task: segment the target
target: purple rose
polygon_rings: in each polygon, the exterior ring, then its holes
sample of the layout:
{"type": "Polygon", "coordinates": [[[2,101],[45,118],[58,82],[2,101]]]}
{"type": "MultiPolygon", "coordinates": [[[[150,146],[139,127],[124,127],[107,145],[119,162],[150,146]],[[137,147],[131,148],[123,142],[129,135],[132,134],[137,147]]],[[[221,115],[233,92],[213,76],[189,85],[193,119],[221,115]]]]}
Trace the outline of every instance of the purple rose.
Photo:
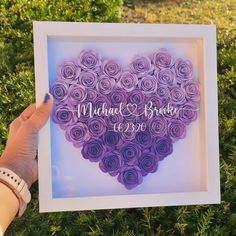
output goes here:
{"type": "Polygon", "coordinates": [[[124,105],[121,111],[123,118],[123,124],[125,125],[127,123],[133,123],[137,121],[138,120],[138,116],[137,105],[135,104],[128,103],[128,105],[127,103],[125,107],[124,105]]]}
{"type": "Polygon", "coordinates": [[[175,76],[172,70],[168,69],[164,69],[162,70],[157,72],[156,75],[157,79],[159,84],[162,85],[172,86],[174,83],[175,76]]]}
{"type": "Polygon", "coordinates": [[[139,146],[135,143],[131,142],[126,142],[122,148],[120,150],[121,155],[125,163],[129,165],[133,165],[137,162],[137,158],[141,156],[141,150],[139,146]]]}
{"type": "Polygon", "coordinates": [[[98,78],[97,74],[92,71],[87,71],[89,72],[83,71],[80,73],[79,80],[79,84],[85,87],[86,88],[93,88],[96,86],[97,80],[97,76],[98,78]]]}
{"type": "Polygon", "coordinates": [[[109,100],[105,95],[99,94],[98,95],[96,99],[93,104],[93,105],[96,109],[101,108],[102,110],[103,106],[105,108],[110,108],[111,106],[111,104],[109,100]]]}
{"type": "Polygon", "coordinates": [[[185,83],[184,83],[183,87],[184,87],[186,93],[186,97],[189,101],[193,101],[198,102],[200,99],[200,85],[198,81],[194,80],[190,80],[185,83]]]}
{"type": "Polygon", "coordinates": [[[123,118],[120,114],[116,114],[114,115],[110,115],[105,117],[106,122],[108,126],[108,128],[114,130],[114,125],[117,124],[121,123],[123,122],[123,118]]]}
{"type": "Polygon", "coordinates": [[[130,66],[132,72],[138,75],[138,76],[142,76],[152,72],[153,70],[151,63],[151,61],[148,57],[144,56],[137,56],[132,62],[130,66]]]}
{"type": "Polygon", "coordinates": [[[88,129],[92,137],[99,137],[103,135],[106,131],[107,127],[106,126],[105,120],[100,117],[96,117],[89,119],[88,124],[88,129]]]}
{"type": "Polygon", "coordinates": [[[117,61],[110,59],[112,60],[107,59],[109,60],[104,60],[102,63],[102,72],[110,78],[113,78],[117,80],[119,79],[121,71],[121,67],[119,63],[117,61]]]}
{"type": "Polygon", "coordinates": [[[157,92],[157,93],[162,100],[165,99],[169,99],[170,97],[170,92],[167,86],[160,85],[159,87],[158,85],[157,92]]]}
{"type": "Polygon", "coordinates": [[[193,121],[197,119],[197,111],[198,109],[195,103],[194,103],[189,102],[185,104],[179,109],[179,118],[187,125],[188,125],[193,121]]]}
{"type": "Polygon", "coordinates": [[[140,145],[143,148],[149,148],[152,144],[152,137],[149,131],[147,130],[143,131],[141,131],[136,133],[135,139],[136,143],[140,145]]]}
{"type": "Polygon", "coordinates": [[[138,89],[135,89],[128,93],[128,96],[127,103],[134,104],[136,104],[138,106],[143,106],[143,105],[145,101],[145,97],[143,93],[138,89]]]}
{"type": "Polygon", "coordinates": [[[181,83],[182,82],[187,80],[192,79],[193,75],[193,67],[191,62],[187,60],[179,59],[178,58],[175,62],[175,72],[177,80],[181,83]]]}
{"type": "Polygon", "coordinates": [[[90,137],[87,126],[84,124],[79,122],[73,125],[67,127],[65,135],[67,140],[72,142],[73,143],[75,147],[81,147],[85,141],[88,141],[90,137]]]}
{"type": "Polygon", "coordinates": [[[74,84],[78,82],[78,78],[80,73],[81,73],[81,69],[74,64],[74,62],[73,62],[67,61],[69,62],[64,62],[63,64],[59,66],[58,75],[59,80],[63,80],[63,82],[70,84],[74,84]]]}
{"type": "Polygon", "coordinates": [[[141,155],[142,156],[137,157],[138,162],[138,166],[141,170],[143,176],[145,176],[149,173],[153,173],[156,172],[158,163],[158,159],[157,156],[152,153],[148,151],[144,151],[141,155]]]}
{"type": "Polygon", "coordinates": [[[69,87],[69,92],[68,90],[69,94],[68,103],[72,105],[77,105],[85,100],[86,96],[87,96],[86,91],[85,89],[78,84],[74,84],[69,87]]]}
{"type": "Polygon", "coordinates": [[[157,137],[162,137],[166,135],[167,131],[167,122],[165,118],[163,117],[156,116],[155,118],[154,116],[154,118],[150,120],[149,124],[149,128],[150,132],[154,137],[159,136],[157,137]]]}
{"type": "Polygon", "coordinates": [[[154,65],[158,68],[162,69],[163,68],[170,68],[172,66],[173,62],[173,60],[171,56],[166,49],[161,49],[159,50],[152,55],[151,58],[153,65],[154,65]]]}
{"type": "Polygon", "coordinates": [[[68,84],[60,82],[55,82],[57,83],[54,83],[52,87],[50,89],[50,93],[53,95],[55,103],[61,103],[67,99],[68,91],[68,84]]]}
{"type": "Polygon", "coordinates": [[[136,132],[126,131],[122,131],[121,133],[121,137],[124,142],[133,140],[135,138],[136,132]]]}
{"type": "Polygon", "coordinates": [[[142,78],[139,82],[138,85],[142,92],[143,91],[144,93],[151,94],[149,93],[154,93],[156,91],[157,87],[157,81],[155,77],[150,75],[147,75],[143,77],[142,78]]]}
{"type": "Polygon", "coordinates": [[[99,69],[100,64],[101,66],[101,61],[100,57],[95,51],[91,50],[84,50],[80,53],[78,61],[78,65],[84,70],[91,70],[98,71],[99,69]]]}
{"type": "Polygon", "coordinates": [[[184,104],[182,103],[186,102],[185,96],[186,96],[185,90],[183,88],[176,86],[175,86],[171,88],[170,91],[170,95],[172,103],[179,104],[184,104]]]}
{"type": "Polygon", "coordinates": [[[119,107],[121,103],[126,104],[127,93],[124,89],[118,88],[116,88],[116,90],[115,88],[109,96],[109,98],[113,107],[119,107]]]}
{"type": "Polygon", "coordinates": [[[130,71],[126,70],[127,71],[123,71],[120,78],[119,83],[120,87],[126,90],[127,91],[132,91],[136,86],[138,82],[138,78],[136,74],[135,74],[130,71]]]}
{"type": "Polygon", "coordinates": [[[94,89],[86,89],[86,93],[87,95],[85,99],[85,101],[90,102],[94,102],[96,100],[97,96],[98,95],[96,90],[94,89]]]}
{"type": "Polygon", "coordinates": [[[84,143],[83,147],[81,152],[83,157],[86,159],[88,159],[92,162],[96,162],[100,161],[100,160],[104,155],[106,150],[101,141],[93,138],[88,141],[84,143]]]}
{"type": "Polygon", "coordinates": [[[145,101],[145,105],[146,103],[147,108],[158,108],[158,109],[162,107],[163,103],[162,105],[162,99],[156,94],[151,94],[147,96],[146,95],[145,101]]]}
{"type": "Polygon", "coordinates": [[[108,173],[112,176],[116,176],[119,172],[119,170],[122,166],[123,163],[122,160],[120,153],[116,151],[106,152],[105,154],[102,158],[99,163],[99,166],[102,171],[106,173],[108,173]]]}
{"type": "Polygon", "coordinates": [[[97,89],[99,93],[104,94],[105,94],[105,95],[110,93],[113,89],[113,88],[115,85],[116,84],[114,79],[103,75],[104,76],[99,77],[99,79],[97,83],[97,89]]]}
{"type": "Polygon", "coordinates": [[[173,151],[173,147],[172,140],[168,137],[157,137],[153,139],[152,145],[152,149],[157,155],[159,159],[159,160],[163,160],[166,156],[170,155],[173,151]]]}
{"type": "Polygon", "coordinates": [[[168,125],[168,134],[170,138],[174,141],[177,141],[179,139],[183,139],[185,136],[186,132],[185,128],[185,124],[181,121],[177,120],[175,120],[171,121],[168,125]]]}
{"type": "Polygon", "coordinates": [[[137,186],[142,183],[142,174],[140,168],[136,166],[125,166],[119,174],[118,177],[118,181],[124,185],[127,189],[131,189],[137,186]]]}
{"type": "Polygon", "coordinates": [[[103,141],[105,145],[111,148],[115,149],[115,147],[119,147],[123,142],[121,139],[121,137],[119,133],[114,131],[109,131],[105,132],[105,133],[103,137],[103,141]]]}

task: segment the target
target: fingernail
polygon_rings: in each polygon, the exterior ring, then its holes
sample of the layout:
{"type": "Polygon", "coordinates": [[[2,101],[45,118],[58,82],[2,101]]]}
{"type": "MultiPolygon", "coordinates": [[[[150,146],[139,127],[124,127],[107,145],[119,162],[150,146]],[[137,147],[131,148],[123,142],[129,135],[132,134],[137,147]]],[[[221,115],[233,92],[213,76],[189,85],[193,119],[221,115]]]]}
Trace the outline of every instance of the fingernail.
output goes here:
{"type": "Polygon", "coordinates": [[[48,103],[49,99],[50,99],[50,95],[47,93],[46,92],[43,103],[45,104],[48,103]]]}

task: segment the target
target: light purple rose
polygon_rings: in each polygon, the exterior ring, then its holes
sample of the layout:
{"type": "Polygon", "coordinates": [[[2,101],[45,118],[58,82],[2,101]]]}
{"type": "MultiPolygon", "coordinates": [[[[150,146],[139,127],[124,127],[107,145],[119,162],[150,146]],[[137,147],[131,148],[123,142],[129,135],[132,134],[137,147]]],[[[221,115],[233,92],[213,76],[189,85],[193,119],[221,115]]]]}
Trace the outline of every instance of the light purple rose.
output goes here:
{"type": "Polygon", "coordinates": [[[69,92],[68,103],[72,105],[77,105],[85,100],[86,96],[87,96],[86,91],[85,89],[78,84],[74,84],[70,86],[68,92],[69,92]]]}
{"type": "Polygon", "coordinates": [[[140,79],[138,85],[142,92],[143,92],[147,94],[148,94],[156,92],[157,88],[157,82],[156,77],[150,75],[146,75],[140,79]]]}
{"type": "Polygon", "coordinates": [[[99,94],[98,95],[96,99],[93,104],[93,105],[96,109],[104,107],[106,108],[110,108],[111,106],[111,104],[109,100],[105,95],[99,94]]]}
{"type": "Polygon", "coordinates": [[[170,94],[172,103],[178,104],[182,104],[186,102],[186,94],[184,89],[178,86],[175,86],[170,89],[170,94]]]}
{"type": "Polygon", "coordinates": [[[116,176],[119,172],[120,168],[122,167],[123,163],[120,153],[117,151],[112,151],[105,153],[105,154],[102,158],[99,163],[99,166],[102,171],[106,173],[108,173],[112,176],[116,176]]]}
{"type": "Polygon", "coordinates": [[[140,77],[141,75],[141,77],[149,73],[152,73],[153,69],[152,64],[151,66],[151,61],[148,57],[144,56],[139,56],[135,57],[130,66],[132,72],[136,74],[140,77]]]}
{"type": "Polygon", "coordinates": [[[104,60],[102,63],[102,72],[110,78],[114,78],[115,80],[119,80],[119,79],[121,72],[121,68],[120,64],[115,60],[109,59],[108,60],[104,60]]]}
{"type": "Polygon", "coordinates": [[[168,127],[168,133],[169,137],[173,140],[173,142],[177,141],[178,139],[182,139],[184,138],[186,134],[185,125],[182,121],[177,120],[173,120],[169,122],[168,127]]]}
{"type": "Polygon", "coordinates": [[[99,54],[92,50],[82,50],[80,54],[78,60],[78,64],[82,69],[86,71],[88,70],[92,70],[97,71],[101,69],[99,68],[101,64],[101,59],[99,55],[99,54]]]}
{"type": "Polygon", "coordinates": [[[98,78],[97,74],[92,71],[87,71],[89,72],[83,71],[80,73],[79,80],[79,84],[85,87],[86,88],[93,88],[96,86],[97,80],[97,76],[98,78]]]}
{"type": "Polygon", "coordinates": [[[106,132],[107,128],[105,121],[100,117],[96,117],[89,119],[88,124],[88,129],[90,133],[91,137],[99,137],[101,136],[106,132]]]}
{"type": "Polygon", "coordinates": [[[136,104],[138,106],[143,106],[145,101],[145,96],[139,89],[135,89],[128,93],[128,96],[127,103],[134,104],[136,104]]]}
{"type": "Polygon", "coordinates": [[[86,89],[86,93],[87,95],[85,99],[85,101],[90,102],[94,102],[96,99],[98,95],[96,90],[94,89],[86,89]]]}
{"type": "Polygon", "coordinates": [[[170,92],[168,87],[163,85],[161,85],[157,87],[157,92],[158,96],[162,99],[163,102],[163,99],[169,99],[170,97],[170,92]]]}
{"type": "Polygon", "coordinates": [[[121,123],[123,122],[123,118],[120,114],[116,114],[114,115],[110,115],[105,117],[106,122],[108,126],[109,130],[114,130],[114,125],[117,124],[121,123]]]}
{"type": "Polygon", "coordinates": [[[68,89],[69,87],[67,83],[57,82],[52,85],[54,86],[51,86],[50,91],[50,92],[54,98],[55,103],[60,103],[64,102],[67,98],[68,94],[68,89]]]}
{"type": "Polygon", "coordinates": [[[120,88],[116,88],[116,90],[115,88],[109,96],[110,101],[113,107],[119,107],[121,103],[126,104],[127,93],[124,89],[120,88]]]}
{"type": "Polygon", "coordinates": [[[138,164],[137,164],[138,166],[141,170],[142,175],[145,176],[149,173],[153,173],[157,171],[158,161],[158,157],[151,152],[146,150],[140,155],[142,156],[137,157],[138,164]]]}
{"type": "Polygon", "coordinates": [[[97,87],[98,92],[102,94],[106,94],[104,95],[111,93],[111,92],[113,89],[116,83],[114,79],[112,78],[110,78],[107,76],[102,75],[104,76],[100,76],[98,81],[97,82],[96,89],[97,87]]]}
{"type": "Polygon", "coordinates": [[[184,82],[183,88],[185,89],[186,93],[186,97],[189,101],[193,101],[196,102],[200,101],[200,85],[198,81],[194,80],[190,80],[185,83],[184,82]]]}
{"type": "Polygon", "coordinates": [[[124,71],[123,71],[120,77],[119,83],[120,87],[125,89],[127,91],[132,91],[136,86],[138,82],[138,78],[137,75],[128,70],[124,71]]]}
{"type": "Polygon", "coordinates": [[[175,76],[172,70],[168,69],[164,69],[159,71],[156,73],[157,80],[160,85],[164,85],[171,86],[174,84],[175,76]]]}
{"type": "Polygon", "coordinates": [[[154,65],[158,68],[162,69],[163,68],[170,68],[172,66],[173,62],[173,60],[171,56],[166,49],[161,49],[159,50],[152,55],[151,58],[153,65],[154,65]]]}
{"type": "Polygon", "coordinates": [[[158,109],[162,107],[163,103],[162,105],[162,99],[156,94],[150,94],[150,95],[148,94],[145,99],[145,103],[147,107],[158,108],[158,109]]]}
{"type": "Polygon", "coordinates": [[[198,109],[195,103],[189,102],[185,104],[179,109],[179,119],[180,119],[187,125],[189,125],[191,122],[196,120],[197,118],[197,113],[198,109]]]}
{"type": "Polygon", "coordinates": [[[137,158],[139,158],[140,157],[142,152],[141,151],[140,146],[133,142],[126,142],[122,148],[120,150],[121,155],[124,161],[127,165],[133,165],[137,164],[137,158]]]}
{"type": "Polygon", "coordinates": [[[162,137],[166,135],[167,133],[167,126],[168,124],[166,119],[164,118],[166,117],[155,116],[157,117],[155,117],[149,121],[149,124],[148,124],[150,132],[151,133],[153,137],[162,137]]]}
{"type": "Polygon", "coordinates": [[[84,124],[79,122],[71,126],[69,126],[67,127],[65,135],[67,140],[71,142],[72,142],[75,147],[81,147],[86,140],[87,142],[90,138],[90,137],[87,126],[84,124]]]}
{"type": "Polygon", "coordinates": [[[58,79],[61,80],[66,83],[70,84],[74,84],[78,82],[78,78],[81,72],[81,69],[75,65],[75,63],[71,61],[67,61],[60,65],[58,71],[58,79]]]}
{"type": "Polygon", "coordinates": [[[140,168],[136,166],[124,166],[118,176],[118,181],[124,185],[127,189],[131,189],[141,184],[143,179],[142,178],[142,174],[140,168]]]}
{"type": "Polygon", "coordinates": [[[151,149],[155,152],[159,159],[160,160],[162,160],[173,152],[173,147],[172,140],[168,137],[164,136],[166,137],[158,137],[154,138],[152,143],[152,147],[151,149]]]}
{"type": "Polygon", "coordinates": [[[176,79],[181,83],[185,81],[193,78],[193,68],[192,63],[188,60],[184,60],[180,58],[176,60],[174,65],[175,69],[176,79]]]}

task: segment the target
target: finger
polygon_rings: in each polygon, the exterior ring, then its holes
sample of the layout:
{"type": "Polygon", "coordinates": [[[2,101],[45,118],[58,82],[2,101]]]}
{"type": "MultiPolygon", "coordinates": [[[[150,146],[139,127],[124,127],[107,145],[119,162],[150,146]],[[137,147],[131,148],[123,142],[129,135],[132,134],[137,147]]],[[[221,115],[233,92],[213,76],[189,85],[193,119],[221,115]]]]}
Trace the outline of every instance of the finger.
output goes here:
{"type": "Polygon", "coordinates": [[[31,117],[31,115],[35,112],[36,108],[36,105],[34,104],[29,105],[21,114],[20,117],[23,117],[23,119],[27,119],[31,117]]]}
{"type": "Polygon", "coordinates": [[[24,123],[27,127],[29,129],[34,132],[38,132],[46,123],[49,117],[52,110],[53,104],[53,96],[47,93],[44,98],[44,100],[42,104],[35,110],[28,120],[27,119],[24,123]]]}

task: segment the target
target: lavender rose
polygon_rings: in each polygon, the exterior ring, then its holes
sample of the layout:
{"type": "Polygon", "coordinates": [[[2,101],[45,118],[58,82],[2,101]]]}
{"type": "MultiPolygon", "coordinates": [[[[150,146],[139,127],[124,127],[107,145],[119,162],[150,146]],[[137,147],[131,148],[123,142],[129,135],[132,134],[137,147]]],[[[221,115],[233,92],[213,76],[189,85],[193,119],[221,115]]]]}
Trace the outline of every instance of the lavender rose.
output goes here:
{"type": "Polygon", "coordinates": [[[105,95],[110,93],[113,89],[113,88],[115,85],[116,84],[114,79],[112,78],[110,78],[106,76],[102,76],[100,77],[99,78],[99,79],[97,83],[97,88],[98,92],[102,93],[100,94],[105,94],[105,95]]]}
{"type": "Polygon", "coordinates": [[[159,87],[158,85],[157,92],[158,96],[163,100],[164,99],[169,99],[170,97],[170,92],[167,86],[160,85],[159,87]]]}
{"type": "Polygon", "coordinates": [[[93,138],[88,141],[84,143],[83,147],[81,152],[83,157],[86,159],[88,159],[92,162],[96,162],[100,161],[100,160],[104,155],[106,150],[101,141],[93,138]]]}
{"type": "Polygon", "coordinates": [[[102,72],[110,78],[113,78],[117,80],[119,79],[121,71],[121,67],[119,63],[117,61],[110,59],[112,60],[107,59],[109,60],[104,60],[102,63],[102,72]]]}
{"type": "Polygon", "coordinates": [[[87,126],[84,124],[79,122],[71,126],[69,126],[67,127],[65,135],[67,140],[73,142],[74,146],[77,147],[81,147],[85,141],[88,141],[90,137],[87,126]]]}
{"type": "Polygon", "coordinates": [[[121,132],[121,137],[124,142],[133,140],[135,138],[136,132],[128,131],[125,131],[121,132]]]}
{"type": "Polygon", "coordinates": [[[186,92],[186,98],[190,101],[198,102],[200,99],[200,86],[198,81],[192,80],[190,80],[185,83],[184,84],[183,86],[186,92]]]}
{"type": "Polygon", "coordinates": [[[116,114],[114,115],[110,115],[105,117],[105,118],[108,128],[114,130],[114,125],[117,124],[118,124],[123,122],[123,118],[120,114],[116,114]]]}
{"type": "Polygon", "coordinates": [[[140,80],[138,85],[142,92],[143,91],[144,93],[151,94],[149,93],[154,93],[156,91],[157,87],[157,81],[155,77],[150,75],[145,75],[147,76],[142,77],[142,79],[140,80]]]}
{"type": "Polygon", "coordinates": [[[117,88],[113,90],[109,97],[110,100],[113,107],[119,107],[121,103],[126,104],[127,93],[124,89],[118,88],[117,88]]]}
{"type": "Polygon", "coordinates": [[[109,100],[105,95],[99,94],[98,95],[96,99],[93,104],[93,106],[97,109],[103,109],[103,107],[106,108],[110,108],[111,106],[111,104],[109,100]]]}
{"type": "Polygon", "coordinates": [[[192,79],[193,75],[193,67],[191,62],[187,60],[179,59],[178,58],[175,62],[175,72],[177,80],[181,83],[184,81],[191,79],[192,79]]]}
{"type": "Polygon", "coordinates": [[[119,133],[117,132],[112,131],[109,131],[105,132],[105,133],[103,137],[103,141],[105,145],[111,148],[116,149],[114,148],[118,146],[119,147],[122,143],[121,137],[119,133]]]}
{"type": "Polygon", "coordinates": [[[124,145],[120,150],[121,155],[125,163],[129,165],[134,165],[137,161],[137,157],[138,159],[141,155],[141,150],[139,146],[135,143],[131,142],[128,142],[124,144],[124,145]]]}
{"type": "Polygon", "coordinates": [[[151,95],[147,95],[145,99],[145,103],[147,108],[158,108],[158,109],[162,107],[163,103],[162,105],[162,100],[159,95],[155,94],[149,94],[151,95]]]}
{"type": "Polygon", "coordinates": [[[124,166],[118,176],[118,181],[124,185],[127,189],[131,189],[142,183],[142,174],[140,168],[136,166],[124,166]]]}
{"type": "Polygon", "coordinates": [[[141,147],[145,148],[149,148],[152,144],[152,137],[149,131],[148,130],[144,130],[146,131],[137,132],[135,138],[136,143],[140,145],[141,147]]]}
{"type": "Polygon", "coordinates": [[[61,103],[67,99],[68,91],[68,84],[60,82],[55,82],[57,83],[54,83],[52,87],[50,89],[50,93],[53,95],[55,103],[61,103]]]}
{"type": "Polygon", "coordinates": [[[85,99],[85,101],[90,102],[94,102],[96,100],[97,96],[98,95],[96,90],[94,89],[88,89],[90,88],[86,89],[86,93],[87,95],[85,99]]]}
{"type": "Polygon", "coordinates": [[[100,117],[96,117],[89,119],[88,125],[88,129],[92,137],[99,137],[103,135],[106,131],[107,127],[106,126],[105,120],[100,117]]]}
{"type": "Polygon", "coordinates": [[[80,73],[81,73],[81,69],[75,65],[75,63],[70,61],[66,61],[68,62],[65,62],[59,66],[58,74],[58,78],[59,80],[63,80],[63,82],[70,84],[74,84],[78,82],[78,78],[80,73]]]}
{"type": "Polygon", "coordinates": [[[156,73],[157,80],[160,85],[164,85],[171,86],[174,84],[175,76],[172,70],[168,69],[164,69],[159,71],[156,73]]]}
{"type": "Polygon", "coordinates": [[[127,91],[132,91],[136,86],[138,82],[138,78],[136,74],[135,74],[130,71],[126,70],[127,71],[123,71],[120,77],[119,83],[120,87],[126,90],[127,91]]]}
{"type": "Polygon", "coordinates": [[[166,135],[167,131],[167,124],[168,124],[166,119],[163,117],[161,117],[157,116],[150,120],[149,125],[148,124],[150,132],[153,136],[154,137],[162,137],[166,135]]]}
{"type": "Polygon", "coordinates": [[[127,103],[134,104],[136,104],[138,106],[143,106],[145,101],[145,96],[139,89],[135,89],[128,93],[128,96],[127,103]]]}
{"type": "Polygon", "coordinates": [[[130,66],[132,72],[142,77],[142,76],[152,72],[153,70],[151,63],[151,61],[148,57],[144,56],[139,56],[135,57],[130,66]]]}
{"type": "Polygon", "coordinates": [[[141,155],[142,156],[137,157],[138,162],[138,166],[141,170],[142,175],[145,176],[149,173],[153,173],[156,172],[158,163],[158,159],[157,156],[152,153],[148,151],[144,151],[141,155]]]}
{"type": "Polygon", "coordinates": [[[112,176],[116,176],[119,172],[119,170],[122,166],[123,162],[120,153],[116,151],[110,151],[112,152],[107,152],[102,158],[99,163],[99,166],[102,171],[106,173],[108,173],[112,176]]]}
{"type": "Polygon", "coordinates": [[[78,84],[74,84],[70,86],[68,92],[69,94],[68,103],[72,105],[77,105],[85,100],[86,96],[87,96],[86,91],[85,89],[78,84]]]}
{"type": "Polygon", "coordinates": [[[185,124],[181,121],[177,120],[175,120],[171,121],[168,125],[168,134],[170,138],[174,141],[177,141],[179,139],[183,139],[185,136],[186,132],[185,128],[185,124]]]}
{"type": "Polygon", "coordinates": [[[166,49],[160,49],[160,50],[152,54],[151,58],[153,65],[154,65],[158,68],[162,69],[163,68],[170,68],[172,66],[173,62],[173,60],[171,56],[166,49]]]}
{"type": "Polygon", "coordinates": [[[101,59],[100,57],[95,51],[91,50],[83,50],[80,54],[78,60],[78,64],[83,70],[88,71],[86,70],[91,70],[98,71],[101,64],[101,59]]]}
{"type": "Polygon", "coordinates": [[[79,80],[79,84],[85,87],[86,88],[94,88],[96,86],[97,78],[97,74],[92,71],[87,71],[89,72],[83,71],[80,73],[79,80]]]}
{"type": "Polygon", "coordinates": [[[157,155],[159,159],[159,160],[163,160],[166,156],[170,155],[173,151],[173,147],[172,140],[168,137],[157,137],[153,139],[152,145],[152,149],[157,155]]]}
{"type": "Polygon", "coordinates": [[[195,103],[189,102],[185,104],[179,109],[179,118],[187,125],[191,123],[193,121],[197,119],[197,111],[198,109],[195,103]]]}
{"type": "Polygon", "coordinates": [[[170,90],[170,94],[172,103],[177,104],[182,104],[187,100],[185,99],[186,95],[185,90],[183,88],[176,86],[172,87],[170,90]]]}

